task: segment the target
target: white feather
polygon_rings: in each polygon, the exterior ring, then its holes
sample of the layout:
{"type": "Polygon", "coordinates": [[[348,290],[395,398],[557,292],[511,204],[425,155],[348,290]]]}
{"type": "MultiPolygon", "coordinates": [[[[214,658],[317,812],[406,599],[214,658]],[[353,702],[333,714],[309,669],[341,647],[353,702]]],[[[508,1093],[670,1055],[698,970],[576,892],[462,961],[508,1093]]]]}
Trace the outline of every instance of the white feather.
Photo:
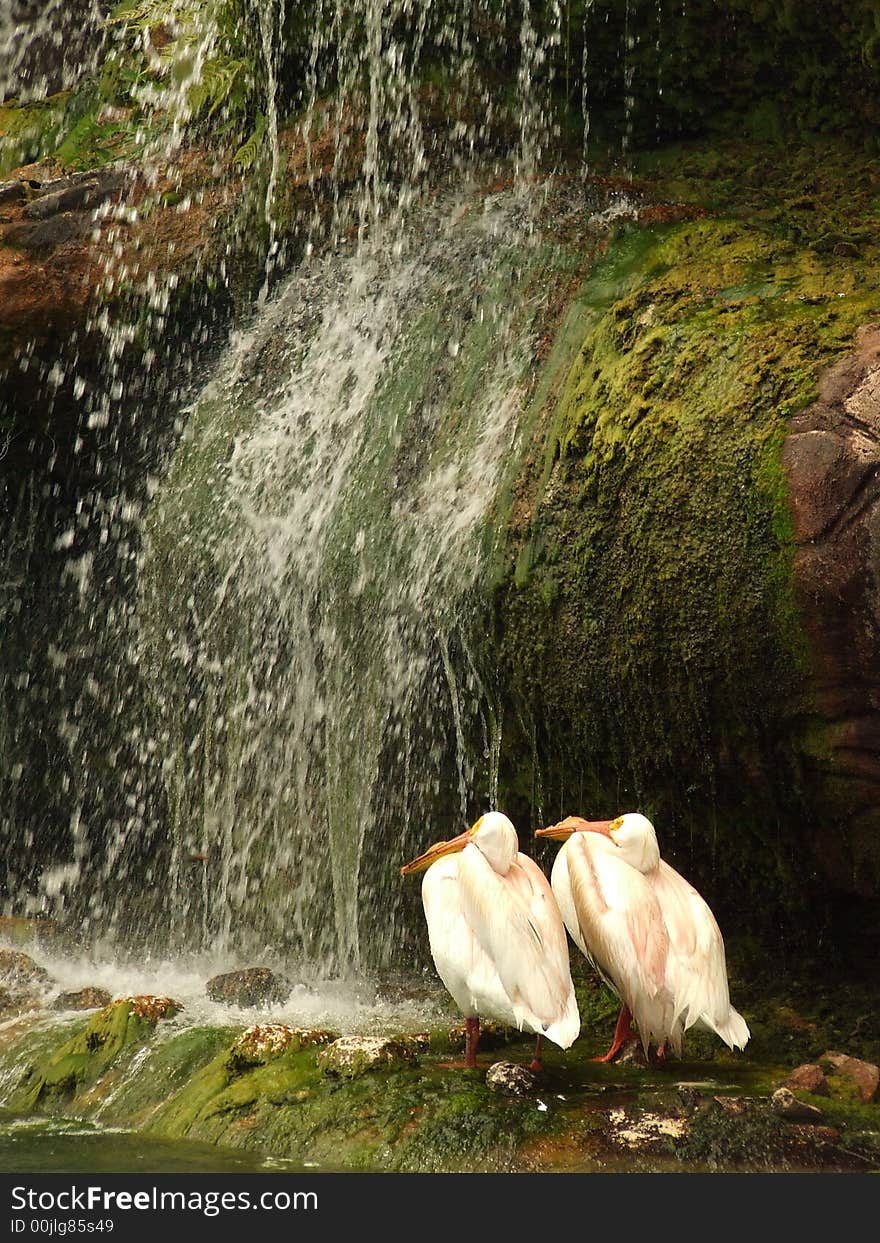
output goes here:
{"type": "Polygon", "coordinates": [[[422,892],[431,950],[438,973],[462,1012],[469,1017],[486,1016],[546,1037],[564,1049],[570,1047],[579,1034],[580,1020],[571,977],[565,929],[548,881],[529,857],[515,851],[515,830],[509,825],[514,838],[513,860],[505,874],[499,873],[473,840],[460,853],[440,858],[425,874],[422,892]]]}

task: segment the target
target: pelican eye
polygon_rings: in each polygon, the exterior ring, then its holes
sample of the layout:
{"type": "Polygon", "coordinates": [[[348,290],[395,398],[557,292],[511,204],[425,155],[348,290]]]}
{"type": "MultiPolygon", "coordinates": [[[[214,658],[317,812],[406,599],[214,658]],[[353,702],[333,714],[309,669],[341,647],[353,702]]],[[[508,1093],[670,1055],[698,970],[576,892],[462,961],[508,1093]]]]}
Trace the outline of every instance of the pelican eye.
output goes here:
{"type": "Polygon", "coordinates": [[[618,817],[611,823],[610,827],[610,831],[613,832],[620,828],[623,822],[623,817],[618,817]]]}

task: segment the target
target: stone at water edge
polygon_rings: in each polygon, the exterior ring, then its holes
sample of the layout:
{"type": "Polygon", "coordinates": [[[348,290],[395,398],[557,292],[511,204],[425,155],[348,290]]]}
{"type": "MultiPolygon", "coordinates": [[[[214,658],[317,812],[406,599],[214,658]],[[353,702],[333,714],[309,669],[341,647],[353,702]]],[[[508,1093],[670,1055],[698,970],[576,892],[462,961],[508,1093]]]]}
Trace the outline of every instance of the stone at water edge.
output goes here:
{"type": "Polygon", "coordinates": [[[804,1091],[816,1095],[828,1096],[829,1092],[828,1082],[821,1068],[814,1064],[803,1064],[792,1071],[782,1086],[794,1091],[804,1091]]]}
{"type": "Polygon", "coordinates": [[[27,1011],[40,1008],[45,1004],[45,994],[51,986],[52,982],[48,972],[37,964],[30,956],[18,950],[0,949],[0,1017],[12,1017],[27,1011]]]}
{"type": "Polygon", "coordinates": [[[771,1106],[774,1112],[786,1120],[802,1122],[820,1122],[824,1116],[821,1110],[815,1106],[798,1100],[790,1089],[785,1087],[780,1087],[771,1095],[771,1106]]]}
{"type": "Polygon", "coordinates": [[[486,1074],[486,1084],[494,1090],[508,1095],[519,1096],[526,1096],[535,1090],[537,1086],[537,1075],[526,1066],[506,1061],[500,1061],[491,1065],[486,1074]]]}
{"type": "Polygon", "coordinates": [[[819,1060],[854,1084],[863,1103],[868,1103],[875,1099],[880,1081],[880,1068],[873,1064],[835,1051],[826,1051],[819,1060]]]}
{"type": "Polygon", "coordinates": [[[255,1024],[243,1031],[238,1037],[230,1050],[226,1063],[227,1069],[234,1074],[239,1074],[280,1056],[289,1050],[296,1052],[309,1047],[327,1045],[337,1038],[334,1033],[324,1029],[305,1029],[279,1024],[255,1024]]]}
{"type": "Polygon", "coordinates": [[[292,986],[288,980],[265,967],[251,967],[217,975],[206,982],[206,992],[210,999],[216,1002],[244,1007],[250,1007],[283,1002],[291,994],[292,986]]]}
{"type": "Polygon", "coordinates": [[[413,1047],[404,1039],[393,1039],[371,1036],[342,1036],[320,1050],[317,1056],[318,1067],[326,1074],[349,1078],[353,1078],[368,1071],[399,1069],[415,1064],[416,1056],[413,1047]]]}
{"type": "Polygon", "coordinates": [[[29,955],[21,951],[9,949],[0,949],[0,980],[11,990],[27,988],[45,988],[52,982],[48,972],[37,964],[29,955]]]}
{"type": "Polygon", "coordinates": [[[68,1010],[79,1011],[102,1008],[110,1004],[113,994],[101,988],[92,986],[87,986],[78,990],[61,993],[52,1001],[51,1008],[56,1011],[64,1011],[68,1010]]]}

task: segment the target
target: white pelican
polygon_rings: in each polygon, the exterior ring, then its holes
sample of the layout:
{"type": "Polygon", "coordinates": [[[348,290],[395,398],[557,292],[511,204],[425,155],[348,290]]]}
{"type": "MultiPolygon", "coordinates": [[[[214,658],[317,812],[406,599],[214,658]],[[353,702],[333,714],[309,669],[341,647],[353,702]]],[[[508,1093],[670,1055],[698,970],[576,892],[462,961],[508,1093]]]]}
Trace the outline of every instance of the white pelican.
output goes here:
{"type": "Polygon", "coordinates": [[[612,1045],[601,1061],[611,1061],[631,1034],[630,1022],[634,1018],[646,1056],[652,1040],[663,1058],[668,1042],[680,1057],[684,1033],[692,1027],[713,1031],[731,1048],[744,1048],[750,1034],[744,1019],[730,1004],[723,938],[712,911],[694,887],[661,858],[654,827],[646,817],[631,812],[612,820],[590,822],[574,816],[536,832],[536,836],[565,841],[552,868],[551,882],[562,916],[574,941],[617,994],[622,1004],[612,1045]]]}
{"type": "Polygon", "coordinates": [[[428,869],[421,888],[432,956],[439,976],[466,1018],[466,1067],[476,1066],[480,1014],[538,1035],[532,1069],[540,1069],[541,1046],[544,1035],[565,1050],[579,1035],[580,1020],[571,977],[565,928],[547,878],[535,863],[519,851],[516,830],[507,816],[494,811],[479,818],[471,828],[450,841],[436,843],[400,870],[404,875],[428,869]]]}

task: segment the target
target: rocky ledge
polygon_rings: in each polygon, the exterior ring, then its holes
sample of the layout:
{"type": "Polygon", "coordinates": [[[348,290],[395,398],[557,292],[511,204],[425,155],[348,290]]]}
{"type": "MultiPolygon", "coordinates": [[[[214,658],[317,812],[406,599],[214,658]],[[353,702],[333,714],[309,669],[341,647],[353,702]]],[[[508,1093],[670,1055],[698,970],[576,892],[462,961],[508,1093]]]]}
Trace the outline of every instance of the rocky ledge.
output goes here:
{"type": "Polygon", "coordinates": [[[750,1016],[756,1055],[735,1056],[707,1039],[692,1037],[692,1059],[659,1067],[591,1062],[606,1034],[603,1024],[590,1023],[568,1054],[549,1048],[541,1073],[527,1069],[533,1043],[517,1032],[506,1032],[508,1055],[502,1062],[481,1054],[477,1069],[464,1069],[448,1029],[390,1036],[342,1034],[270,1021],[243,1028],[193,1026],[177,1002],[159,995],[120,998],[88,1016],[31,1014],[0,1027],[0,1080],[6,1085],[3,1106],[17,1114],[73,1117],[171,1139],[196,1140],[271,1154],[331,1169],[558,1171],[619,1170],[870,1170],[880,1168],[880,1105],[876,1101],[879,1067],[861,1058],[829,1050],[786,1070],[777,1057],[782,1044],[791,1058],[823,1037],[817,1025],[785,1008],[750,1016]],[[785,1027],[767,1025],[772,1012],[785,1027]]]}

